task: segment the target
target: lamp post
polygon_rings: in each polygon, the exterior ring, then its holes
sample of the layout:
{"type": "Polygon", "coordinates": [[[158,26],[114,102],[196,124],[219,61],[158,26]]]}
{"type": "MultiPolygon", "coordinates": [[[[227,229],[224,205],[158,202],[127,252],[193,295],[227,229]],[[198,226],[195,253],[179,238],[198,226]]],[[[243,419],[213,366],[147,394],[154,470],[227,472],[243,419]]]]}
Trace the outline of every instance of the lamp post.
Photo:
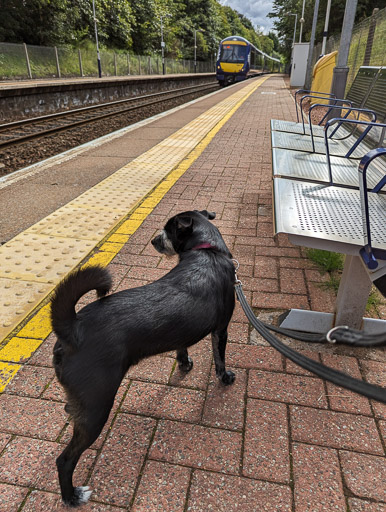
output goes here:
{"type": "Polygon", "coordinates": [[[302,9],[302,13],[300,21],[300,28],[299,39],[299,43],[301,43],[302,39],[302,35],[304,20],[305,22],[304,16],[305,4],[305,0],[303,0],[302,9]]]}
{"type": "Polygon", "coordinates": [[[326,46],[328,30],[329,20],[331,4],[331,0],[328,0],[326,12],[325,25],[324,24],[323,39],[322,43],[321,56],[323,56],[324,55],[326,50],[326,46]]]}
{"type": "Polygon", "coordinates": [[[102,77],[101,62],[100,56],[98,39],[97,22],[95,7],[95,0],[92,1],[93,7],[93,17],[94,21],[95,35],[97,52],[98,72],[98,73],[100,79],[102,77]]]}
{"type": "Polygon", "coordinates": [[[162,65],[162,72],[164,76],[165,74],[165,62],[164,53],[165,43],[163,37],[163,18],[167,18],[172,16],[170,14],[160,15],[160,20],[161,26],[160,24],[161,32],[161,45],[162,65]]]}
{"type": "Polygon", "coordinates": [[[288,12],[284,14],[287,16],[295,16],[295,22],[294,26],[293,41],[292,46],[294,46],[295,42],[296,31],[297,21],[297,14],[293,13],[290,13],[288,12]]]}

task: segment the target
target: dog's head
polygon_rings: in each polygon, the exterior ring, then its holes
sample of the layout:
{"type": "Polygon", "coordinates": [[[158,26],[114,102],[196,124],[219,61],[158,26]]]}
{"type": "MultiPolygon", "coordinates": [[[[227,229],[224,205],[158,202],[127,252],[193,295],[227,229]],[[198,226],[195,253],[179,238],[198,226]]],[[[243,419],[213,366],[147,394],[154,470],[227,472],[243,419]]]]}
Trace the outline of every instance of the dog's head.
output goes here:
{"type": "Polygon", "coordinates": [[[161,233],[156,237],[151,242],[158,252],[171,256],[182,253],[186,251],[194,249],[204,245],[208,248],[212,248],[231,256],[220,233],[216,227],[209,221],[215,218],[216,214],[205,210],[200,211],[195,210],[181,213],[169,219],[161,233]]]}

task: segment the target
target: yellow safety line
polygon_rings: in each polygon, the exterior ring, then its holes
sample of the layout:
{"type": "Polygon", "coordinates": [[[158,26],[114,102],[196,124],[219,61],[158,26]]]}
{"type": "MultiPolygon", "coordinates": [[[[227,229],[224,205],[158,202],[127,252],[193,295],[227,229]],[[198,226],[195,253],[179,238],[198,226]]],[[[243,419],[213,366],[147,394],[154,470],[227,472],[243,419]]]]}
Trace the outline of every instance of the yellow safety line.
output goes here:
{"type": "MultiPolygon", "coordinates": [[[[89,259],[85,265],[98,265],[107,266],[153,210],[165,195],[178,180],[201,154],[222,127],[248,98],[268,77],[264,77],[258,83],[254,83],[252,87],[248,87],[248,91],[224,116],[171,172],[151,191],[125,220],[112,228],[108,234],[103,239],[102,243],[96,244],[98,251],[89,259]]],[[[0,393],[3,392],[8,383],[13,379],[22,365],[20,364],[27,360],[41,344],[50,333],[52,329],[50,319],[50,303],[42,305],[46,301],[42,300],[39,306],[34,308],[32,316],[17,333],[8,341],[4,338],[7,342],[0,351],[0,393]]],[[[120,173],[123,168],[113,174],[120,173]]]]}

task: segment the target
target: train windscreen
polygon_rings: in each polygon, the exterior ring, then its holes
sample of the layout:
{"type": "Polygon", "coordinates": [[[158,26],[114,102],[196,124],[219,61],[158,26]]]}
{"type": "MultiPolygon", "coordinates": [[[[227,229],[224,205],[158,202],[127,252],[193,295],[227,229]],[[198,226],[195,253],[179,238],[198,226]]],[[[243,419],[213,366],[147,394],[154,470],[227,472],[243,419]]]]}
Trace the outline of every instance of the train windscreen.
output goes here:
{"type": "Polygon", "coordinates": [[[247,47],[243,45],[227,44],[223,44],[221,48],[220,56],[219,60],[222,62],[240,63],[244,62],[246,57],[247,47]]]}

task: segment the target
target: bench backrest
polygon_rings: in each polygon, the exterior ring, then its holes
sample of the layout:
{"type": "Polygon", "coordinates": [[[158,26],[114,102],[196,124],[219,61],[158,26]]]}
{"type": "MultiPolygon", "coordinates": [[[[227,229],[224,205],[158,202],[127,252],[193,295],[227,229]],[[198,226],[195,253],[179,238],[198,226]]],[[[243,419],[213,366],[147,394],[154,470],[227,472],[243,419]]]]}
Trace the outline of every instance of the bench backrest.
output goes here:
{"type": "Polygon", "coordinates": [[[350,88],[345,98],[352,102],[354,107],[362,107],[367,98],[370,91],[379,72],[380,67],[366,66],[360,67],[350,88]]]}
{"type": "Polygon", "coordinates": [[[377,114],[377,120],[380,122],[384,122],[386,115],[386,68],[381,68],[376,79],[374,84],[371,89],[364,103],[365,108],[372,110],[377,114]]]}

